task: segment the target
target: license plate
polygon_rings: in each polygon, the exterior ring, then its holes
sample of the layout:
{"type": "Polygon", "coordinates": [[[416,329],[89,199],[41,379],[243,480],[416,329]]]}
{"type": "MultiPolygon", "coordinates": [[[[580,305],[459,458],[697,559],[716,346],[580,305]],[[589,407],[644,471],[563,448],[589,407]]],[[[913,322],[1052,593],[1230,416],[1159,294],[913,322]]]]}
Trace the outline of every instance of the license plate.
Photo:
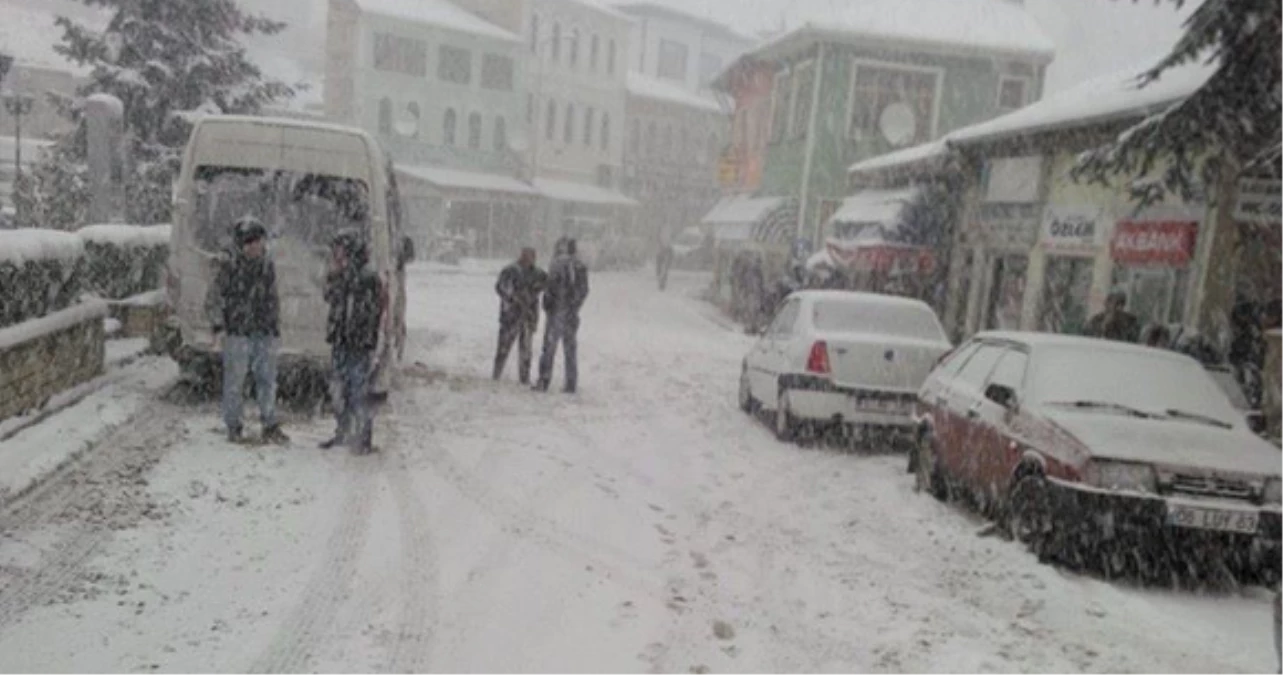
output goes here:
{"type": "Polygon", "coordinates": [[[1259,513],[1251,511],[1223,510],[1180,505],[1168,504],[1168,523],[1173,526],[1189,528],[1255,534],[1258,529],[1259,513]]]}
{"type": "Polygon", "coordinates": [[[866,399],[856,401],[857,408],[868,411],[887,414],[905,414],[911,411],[911,406],[907,403],[898,400],[882,399],[866,399]]]}

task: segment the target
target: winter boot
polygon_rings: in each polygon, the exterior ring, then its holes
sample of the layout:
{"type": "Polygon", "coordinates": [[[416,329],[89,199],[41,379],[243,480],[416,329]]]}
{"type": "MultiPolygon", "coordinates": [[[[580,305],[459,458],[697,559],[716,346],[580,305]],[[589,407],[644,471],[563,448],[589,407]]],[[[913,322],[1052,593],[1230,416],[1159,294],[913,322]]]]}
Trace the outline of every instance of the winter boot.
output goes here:
{"type": "Polygon", "coordinates": [[[272,425],[263,429],[262,438],[264,442],[280,445],[286,445],[290,443],[290,439],[281,429],[279,425],[272,425]]]}
{"type": "Polygon", "coordinates": [[[245,442],[243,430],[241,427],[232,427],[228,429],[227,436],[229,442],[237,444],[241,444],[245,442]]]}
{"type": "Polygon", "coordinates": [[[544,380],[540,380],[531,388],[537,392],[547,392],[549,389],[550,383],[544,380]]]}
{"type": "Polygon", "coordinates": [[[352,451],[354,455],[368,455],[374,453],[375,449],[372,440],[372,432],[365,435],[358,443],[353,446],[352,451]]]}
{"type": "Polygon", "coordinates": [[[320,443],[318,447],[323,450],[327,450],[346,444],[346,439],[344,435],[340,433],[335,433],[337,434],[333,437],[320,443]]]}

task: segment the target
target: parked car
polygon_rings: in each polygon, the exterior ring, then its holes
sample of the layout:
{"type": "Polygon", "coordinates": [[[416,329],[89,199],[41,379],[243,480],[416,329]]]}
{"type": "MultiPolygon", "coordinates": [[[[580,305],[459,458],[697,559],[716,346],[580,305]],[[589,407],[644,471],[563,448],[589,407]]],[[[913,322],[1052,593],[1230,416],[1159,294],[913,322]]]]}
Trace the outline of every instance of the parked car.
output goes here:
{"type": "Polygon", "coordinates": [[[1239,381],[1231,367],[1224,365],[1204,365],[1205,368],[1227,397],[1235,408],[1243,417],[1249,429],[1254,433],[1262,435],[1267,432],[1265,418],[1260,408],[1252,405],[1242,385],[1239,381]]]}
{"type": "Polygon", "coordinates": [[[934,365],[951,347],[936,315],[925,303],[910,299],[855,292],[815,290],[790,294],[743,362],[739,390],[739,403],[747,413],[763,409],[773,414],[775,433],[782,440],[793,440],[803,428],[817,429],[827,426],[856,426],[912,431],[915,394],[934,365]]]}
{"type": "Polygon", "coordinates": [[[1246,421],[1206,370],[1193,358],[1174,352],[1088,338],[1026,333],[988,333],[977,336],[946,358],[928,377],[919,394],[919,421],[922,426],[913,462],[920,486],[942,499],[952,493],[973,498],[988,513],[1004,521],[1013,535],[1044,557],[1064,556],[1120,574],[1158,569],[1176,553],[1183,559],[1209,562],[1238,576],[1266,580],[1279,578],[1280,555],[1280,463],[1277,449],[1248,430],[1246,421]]]}

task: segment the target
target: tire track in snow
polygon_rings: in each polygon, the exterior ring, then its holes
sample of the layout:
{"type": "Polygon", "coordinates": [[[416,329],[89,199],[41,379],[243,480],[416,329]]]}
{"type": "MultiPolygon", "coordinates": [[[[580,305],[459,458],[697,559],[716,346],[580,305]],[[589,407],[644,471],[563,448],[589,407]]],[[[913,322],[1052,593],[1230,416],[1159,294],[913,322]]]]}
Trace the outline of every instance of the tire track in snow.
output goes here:
{"type": "MultiPolygon", "coordinates": [[[[112,538],[113,528],[127,526],[130,518],[142,515],[126,513],[122,522],[91,523],[75,522],[83,514],[96,514],[95,507],[104,505],[107,500],[129,500],[141,497],[131,489],[117,490],[111,481],[130,471],[145,473],[161,459],[182,435],[184,428],[173,407],[160,403],[147,414],[138,414],[107,433],[77,460],[62,469],[24,497],[7,506],[0,516],[0,531],[30,531],[52,526],[59,520],[73,520],[70,533],[56,540],[31,572],[16,575],[0,584],[0,630],[20,620],[25,613],[48,602],[70,586],[85,572],[88,562],[101,547],[112,538]]],[[[117,511],[107,515],[122,518],[117,511]]]]}
{"type": "Polygon", "coordinates": [[[302,600],[287,617],[270,643],[249,669],[252,673],[299,672],[306,670],[325,639],[339,607],[348,596],[368,534],[370,518],[375,499],[376,467],[365,458],[345,455],[340,468],[347,476],[344,499],[339,511],[339,521],[328,539],[324,556],[302,593],[302,600]]]}
{"type": "MultiPolygon", "coordinates": [[[[433,538],[427,528],[431,516],[416,491],[405,460],[405,455],[401,454],[394,466],[385,456],[382,468],[391,486],[398,514],[401,550],[401,604],[398,628],[390,660],[390,671],[412,673],[428,671],[432,660],[432,652],[438,628],[440,604],[438,554],[433,538]]],[[[388,424],[392,447],[403,448],[399,428],[388,424]]]]}

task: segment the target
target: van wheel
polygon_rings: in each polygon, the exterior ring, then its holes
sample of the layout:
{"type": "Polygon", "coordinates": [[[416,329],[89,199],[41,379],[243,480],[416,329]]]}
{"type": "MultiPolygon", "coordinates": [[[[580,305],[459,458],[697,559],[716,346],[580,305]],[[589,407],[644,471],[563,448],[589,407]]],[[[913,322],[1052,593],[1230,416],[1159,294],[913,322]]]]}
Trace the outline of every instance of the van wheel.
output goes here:
{"type": "Polygon", "coordinates": [[[791,412],[788,389],[782,389],[779,394],[777,408],[774,421],[774,430],[776,438],[782,442],[794,442],[798,436],[798,423],[791,412]]]}
{"type": "Polygon", "coordinates": [[[939,501],[943,502],[948,500],[949,493],[947,480],[939,463],[933,435],[923,434],[917,443],[916,452],[916,461],[912,462],[915,472],[915,480],[916,488],[920,491],[925,491],[939,501]]]}

